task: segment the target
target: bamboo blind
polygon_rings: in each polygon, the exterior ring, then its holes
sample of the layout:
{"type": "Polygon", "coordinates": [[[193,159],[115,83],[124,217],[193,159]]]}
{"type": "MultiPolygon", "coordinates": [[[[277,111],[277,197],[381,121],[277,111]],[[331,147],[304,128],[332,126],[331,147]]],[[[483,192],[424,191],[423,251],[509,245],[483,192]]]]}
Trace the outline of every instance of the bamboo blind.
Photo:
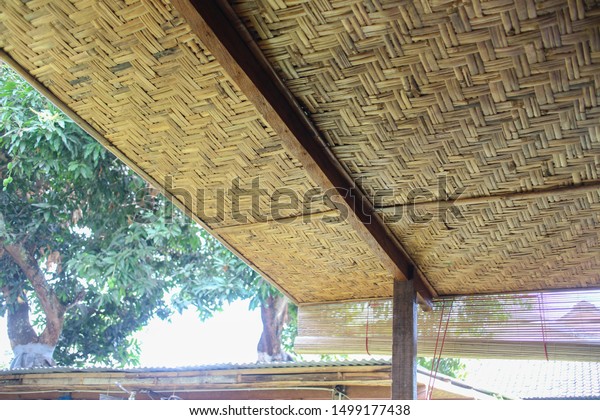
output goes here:
{"type": "MultiPolygon", "coordinates": [[[[498,295],[476,296],[437,300],[431,312],[419,312],[418,327],[418,355],[433,357],[437,342],[439,348],[443,344],[442,357],[531,359],[600,361],[600,291],[535,293],[516,295],[498,295]]],[[[299,353],[364,354],[391,354],[392,305],[390,300],[375,300],[368,302],[340,303],[301,306],[299,310],[299,331],[295,346],[299,353]]]]}

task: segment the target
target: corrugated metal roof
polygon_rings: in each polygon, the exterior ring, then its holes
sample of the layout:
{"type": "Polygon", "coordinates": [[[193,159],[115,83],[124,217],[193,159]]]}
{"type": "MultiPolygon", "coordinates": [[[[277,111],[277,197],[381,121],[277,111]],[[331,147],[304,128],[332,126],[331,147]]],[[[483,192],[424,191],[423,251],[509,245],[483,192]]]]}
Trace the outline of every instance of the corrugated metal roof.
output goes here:
{"type": "MultiPolygon", "coordinates": [[[[284,362],[262,363],[246,363],[242,364],[230,363],[203,365],[188,366],[168,367],[162,366],[121,368],[109,367],[87,367],[83,368],[73,367],[53,367],[22,369],[18,369],[0,370],[0,374],[19,374],[42,373],[94,372],[107,372],[105,373],[116,372],[143,373],[148,372],[174,372],[189,371],[228,370],[258,369],[281,368],[305,368],[328,367],[349,367],[372,366],[388,366],[392,363],[388,360],[381,359],[377,360],[326,361],[322,362],[284,362]]],[[[429,373],[424,371],[420,373],[429,373]]]]}
{"type": "MultiPolygon", "coordinates": [[[[142,373],[207,371],[224,370],[276,369],[287,368],[293,369],[304,368],[330,368],[367,367],[391,367],[391,361],[383,359],[375,360],[360,360],[309,362],[285,362],[263,363],[246,363],[242,364],[232,363],[174,367],[145,367],[125,368],[103,367],[87,367],[83,368],[71,367],[54,367],[6,370],[0,370],[0,376],[7,375],[18,375],[64,373],[142,373]]],[[[435,376],[437,381],[446,383],[466,390],[494,396],[499,394],[484,388],[470,385],[460,380],[439,373],[435,376]]],[[[417,373],[427,378],[431,375],[429,370],[419,367],[417,373]]]]}

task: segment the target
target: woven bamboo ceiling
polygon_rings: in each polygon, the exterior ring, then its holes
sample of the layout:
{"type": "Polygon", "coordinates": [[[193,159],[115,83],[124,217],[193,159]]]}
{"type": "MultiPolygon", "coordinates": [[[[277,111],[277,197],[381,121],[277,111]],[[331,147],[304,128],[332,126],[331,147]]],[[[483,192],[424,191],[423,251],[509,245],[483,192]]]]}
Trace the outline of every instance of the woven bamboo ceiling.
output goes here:
{"type": "Polygon", "coordinates": [[[415,277],[422,297],[600,286],[600,104],[600,5],[586,0],[511,1],[283,0],[190,1],[0,0],[0,57],[21,72],[127,164],[178,202],[188,213],[299,303],[391,297],[392,281],[415,277]]]}

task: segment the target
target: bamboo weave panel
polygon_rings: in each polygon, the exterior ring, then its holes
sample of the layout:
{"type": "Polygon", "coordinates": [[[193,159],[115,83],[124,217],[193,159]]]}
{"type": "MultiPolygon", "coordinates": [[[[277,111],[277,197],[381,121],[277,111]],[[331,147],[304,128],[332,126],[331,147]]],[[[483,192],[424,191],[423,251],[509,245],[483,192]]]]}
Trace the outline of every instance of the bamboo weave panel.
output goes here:
{"type": "Polygon", "coordinates": [[[305,201],[303,197],[317,187],[307,176],[302,166],[282,146],[278,137],[230,79],[168,2],[146,1],[127,4],[116,1],[29,1],[1,0],[0,5],[0,47],[102,135],[113,149],[118,150],[138,165],[139,169],[182,201],[185,207],[215,231],[226,229],[221,236],[237,252],[298,301],[328,301],[346,297],[367,298],[390,294],[390,280],[377,259],[345,222],[330,226],[286,222],[287,218],[330,211],[331,207],[318,193],[305,201]],[[258,206],[253,206],[252,197],[243,193],[236,207],[229,193],[237,179],[241,190],[248,190],[254,180],[259,180],[258,206]],[[277,199],[277,193],[282,191],[300,198],[296,207],[277,199]],[[223,220],[210,221],[219,211],[219,192],[223,192],[223,220]],[[271,226],[274,215],[284,220],[271,226]]]}
{"type": "Polygon", "coordinates": [[[598,179],[598,152],[600,148],[600,8],[595,1],[456,1],[338,0],[314,1],[234,0],[234,6],[283,80],[305,108],[338,157],[370,196],[391,191],[378,205],[406,204],[409,192],[423,187],[438,196],[438,178],[446,177],[449,192],[466,186],[469,195],[478,196],[574,184],[598,179]]]}
{"type": "Polygon", "coordinates": [[[389,297],[392,292],[392,277],[358,237],[348,223],[335,217],[321,217],[317,216],[304,221],[300,218],[283,223],[268,223],[251,225],[233,229],[228,228],[217,231],[225,240],[236,245],[243,254],[252,256],[254,263],[273,276],[281,288],[297,298],[300,302],[324,302],[336,300],[355,300],[368,295],[372,297],[389,297]]]}
{"type": "MultiPolygon", "coordinates": [[[[542,190],[597,181],[600,162],[600,8],[595,1],[499,2],[422,0],[417,2],[340,0],[291,2],[266,0],[234,1],[233,5],[276,70],[305,108],[337,156],[385,215],[397,210],[394,205],[441,200],[461,191],[461,198],[496,196],[506,193],[542,190]]],[[[434,219],[427,223],[415,223],[409,218],[387,221],[390,228],[440,295],[598,286],[600,270],[597,193],[563,200],[555,195],[544,198],[465,206],[460,208],[464,221],[434,219]]]]}
{"type": "MultiPolygon", "coordinates": [[[[440,175],[448,177],[447,192],[463,187],[473,196],[577,183],[597,179],[598,111],[599,12],[594,4],[577,1],[533,3],[421,2],[414,3],[338,1],[293,3],[258,1],[234,5],[292,91],[299,98],[339,158],[368,193],[393,192],[375,203],[382,206],[403,203],[414,188],[430,188],[435,194],[440,175]]],[[[0,10],[0,46],[159,183],[164,185],[171,176],[173,190],[192,191],[191,204],[197,203],[196,191],[206,191],[202,209],[212,215],[218,206],[216,193],[238,179],[246,186],[259,176],[266,188],[257,212],[245,212],[251,224],[271,216],[272,192],[286,186],[301,195],[314,187],[298,163],[281,148],[279,140],[168,4],[147,2],[125,5],[115,2],[5,2],[0,10]]],[[[550,239],[539,233],[539,220],[532,221],[533,233],[525,233],[529,246],[511,242],[496,228],[503,223],[498,219],[486,228],[469,229],[470,237],[456,245],[459,270],[450,274],[429,260],[421,267],[443,293],[522,290],[531,287],[574,287],[599,283],[595,273],[595,219],[583,210],[582,216],[568,212],[568,222],[585,226],[584,235],[560,225],[550,239]],[[530,280],[529,274],[536,275],[533,263],[508,267],[497,258],[512,259],[511,252],[546,256],[552,276],[530,280]],[[551,253],[538,247],[552,239],[551,253]],[[462,262],[476,261],[473,274],[462,262]]],[[[436,241],[419,248],[406,232],[422,234],[424,226],[391,226],[418,261],[447,257],[436,251],[436,241]]],[[[328,210],[318,199],[282,213],[283,217],[328,210]]],[[[230,201],[225,198],[225,220],[208,224],[214,228],[241,224],[230,201]]],[[[327,252],[333,258],[344,258],[346,249],[338,247],[327,252]]],[[[283,236],[265,241],[288,245],[282,238],[294,236],[275,228],[283,236]]],[[[381,267],[373,266],[371,272],[357,274],[370,277],[381,267]]],[[[248,249],[261,249],[261,244],[244,244],[248,249]]],[[[478,227],[476,215],[466,225],[478,227]]],[[[435,223],[426,229],[442,230],[435,223]]]]}
{"type": "Polygon", "coordinates": [[[432,220],[426,223],[414,223],[414,218],[406,213],[384,213],[384,218],[393,232],[411,251],[414,259],[441,295],[457,295],[470,288],[480,293],[556,289],[578,287],[594,287],[600,285],[600,205],[600,190],[583,194],[572,194],[564,193],[525,200],[498,200],[463,206],[456,202],[460,218],[450,213],[431,213],[432,220]]]}
{"type": "MultiPolygon", "coordinates": [[[[24,2],[7,0],[0,2],[0,46],[74,111],[104,136],[110,144],[136,163],[146,174],[181,198],[191,212],[208,215],[210,227],[227,226],[272,219],[272,208],[279,205],[272,197],[279,190],[293,191],[300,198],[317,186],[307,178],[301,165],[282,148],[280,140],[246,98],[223,72],[220,66],[192,33],[188,25],[169,4],[158,1],[134,2],[128,5],[115,1],[82,1],[24,2]],[[253,182],[257,182],[261,190],[257,208],[252,209],[249,196],[241,196],[239,205],[232,206],[232,192],[238,182],[240,190],[249,190],[253,182]],[[210,217],[218,215],[221,206],[222,219],[210,217]],[[221,192],[225,197],[219,202],[221,192]]],[[[296,208],[286,208],[276,213],[280,218],[328,210],[329,206],[318,200],[299,203],[296,208]]]]}

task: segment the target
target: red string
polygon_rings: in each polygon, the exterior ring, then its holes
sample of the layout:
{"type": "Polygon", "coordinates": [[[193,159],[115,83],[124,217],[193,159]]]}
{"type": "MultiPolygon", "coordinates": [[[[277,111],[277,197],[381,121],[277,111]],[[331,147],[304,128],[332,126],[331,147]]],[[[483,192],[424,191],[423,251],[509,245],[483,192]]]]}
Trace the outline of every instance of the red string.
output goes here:
{"type": "Polygon", "coordinates": [[[540,314],[541,325],[542,337],[544,348],[545,357],[547,361],[549,361],[549,357],[547,347],[546,335],[545,324],[545,320],[543,296],[544,295],[540,294],[538,296],[538,306],[540,314]]]}
{"type": "MultiPolygon", "coordinates": [[[[439,354],[437,358],[437,362],[434,373],[432,377],[430,372],[430,386],[429,386],[427,399],[430,400],[432,396],[433,390],[439,369],[440,364],[446,337],[453,307],[454,300],[452,300],[449,311],[445,326],[441,344],[439,354]]],[[[432,361],[432,371],[436,359],[434,353],[434,358],[432,361]]],[[[440,330],[438,327],[438,341],[439,337],[440,330]]],[[[442,316],[440,320],[440,326],[443,315],[443,311],[442,316]]],[[[437,350],[437,339],[436,341],[436,352],[437,350]]]]}
{"type": "Polygon", "coordinates": [[[430,370],[429,381],[427,391],[427,396],[429,396],[429,390],[430,390],[432,386],[432,382],[433,374],[435,363],[438,347],[440,337],[441,327],[443,320],[444,313],[445,307],[445,301],[443,301],[443,302],[438,329],[434,351],[431,368],[430,370]]]}
{"type": "Polygon", "coordinates": [[[372,303],[370,302],[369,301],[367,308],[367,318],[366,322],[365,341],[365,348],[367,355],[371,355],[369,351],[369,325],[371,312],[371,308],[375,308],[379,307],[379,303],[370,304],[372,303]]]}

